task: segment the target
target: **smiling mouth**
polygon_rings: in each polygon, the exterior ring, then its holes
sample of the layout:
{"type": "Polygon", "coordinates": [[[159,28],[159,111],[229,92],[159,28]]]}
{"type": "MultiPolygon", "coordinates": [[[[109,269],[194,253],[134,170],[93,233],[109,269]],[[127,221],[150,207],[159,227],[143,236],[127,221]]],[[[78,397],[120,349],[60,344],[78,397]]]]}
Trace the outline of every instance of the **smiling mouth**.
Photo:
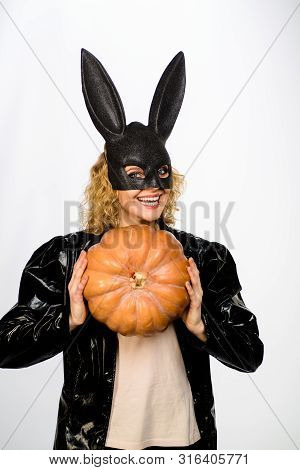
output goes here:
{"type": "Polygon", "coordinates": [[[137,198],[141,204],[147,207],[158,207],[160,202],[160,199],[161,195],[154,197],[139,197],[137,198]]]}

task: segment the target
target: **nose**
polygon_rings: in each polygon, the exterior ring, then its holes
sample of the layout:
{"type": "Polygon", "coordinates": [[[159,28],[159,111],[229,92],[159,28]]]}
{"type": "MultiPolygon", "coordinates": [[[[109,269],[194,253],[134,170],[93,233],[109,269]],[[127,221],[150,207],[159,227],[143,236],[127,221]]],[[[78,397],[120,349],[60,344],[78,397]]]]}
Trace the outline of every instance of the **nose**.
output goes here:
{"type": "Polygon", "coordinates": [[[147,185],[148,187],[152,187],[155,189],[164,189],[163,182],[162,184],[162,179],[160,178],[158,174],[155,173],[150,176],[150,174],[148,179],[147,177],[147,185]]]}

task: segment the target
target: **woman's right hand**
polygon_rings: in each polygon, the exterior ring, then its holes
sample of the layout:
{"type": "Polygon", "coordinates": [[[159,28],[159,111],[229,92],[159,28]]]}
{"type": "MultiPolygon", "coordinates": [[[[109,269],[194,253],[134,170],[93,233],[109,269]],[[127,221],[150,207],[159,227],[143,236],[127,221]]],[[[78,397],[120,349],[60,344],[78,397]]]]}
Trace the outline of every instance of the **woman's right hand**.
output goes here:
{"type": "Polygon", "coordinates": [[[83,324],[87,316],[88,310],[86,305],[84,301],[83,292],[85,286],[88,280],[88,274],[83,274],[86,268],[87,264],[87,256],[86,251],[82,250],[76,262],[75,262],[71,279],[68,285],[69,294],[70,298],[70,305],[69,326],[71,331],[78,326],[83,324]]]}

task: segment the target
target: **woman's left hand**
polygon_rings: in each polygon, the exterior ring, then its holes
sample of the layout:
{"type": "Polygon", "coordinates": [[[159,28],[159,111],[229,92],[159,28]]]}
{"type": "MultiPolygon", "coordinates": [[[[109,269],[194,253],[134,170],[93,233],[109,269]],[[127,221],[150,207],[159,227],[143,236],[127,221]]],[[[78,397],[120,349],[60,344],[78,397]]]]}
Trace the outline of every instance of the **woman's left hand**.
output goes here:
{"type": "Polygon", "coordinates": [[[191,284],[188,280],[186,283],[186,287],[190,297],[190,304],[185,310],[181,318],[182,318],[188,330],[205,342],[207,339],[205,332],[205,326],[201,316],[201,308],[202,302],[203,292],[201,284],[199,271],[194,260],[191,256],[188,261],[189,261],[189,265],[187,268],[191,281],[191,284]]]}

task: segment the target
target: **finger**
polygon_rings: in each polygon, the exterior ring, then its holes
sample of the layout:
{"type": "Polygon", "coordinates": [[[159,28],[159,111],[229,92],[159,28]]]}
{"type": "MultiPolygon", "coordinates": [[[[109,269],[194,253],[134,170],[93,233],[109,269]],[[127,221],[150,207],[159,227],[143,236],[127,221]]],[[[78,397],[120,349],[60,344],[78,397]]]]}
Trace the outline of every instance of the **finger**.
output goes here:
{"type": "Polygon", "coordinates": [[[201,288],[202,291],[201,280],[201,274],[196,263],[193,259],[192,257],[191,259],[192,260],[191,262],[194,267],[195,267],[195,271],[196,271],[198,275],[199,281],[201,288]]]}
{"type": "Polygon", "coordinates": [[[78,277],[81,277],[82,274],[83,273],[79,271],[82,270],[82,266],[84,266],[84,265],[81,260],[79,263],[80,264],[74,265],[74,266],[71,278],[70,283],[71,286],[78,281],[78,277]]]}
{"type": "Polygon", "coordinates": [[[84,278],[76,285],[70,293],[70,297],[73,299],[80,300],[78,301],[82,300],[83,291],[85,287],[88,280],[88,278],[84,278]]]}
{"type": "Polygon", "coordinates": [[[190,267],[196,272],[199,273],[199,269],[198,269],[197,265],[193,259],[193,258],[190,257],[189,260],[190,267]]]}
{"type": "Polygon", "coordinates": [[[74,269],[77,269],[81,264],[84,259],[87,259],[87,253],[83,250],[82,250],[77,260],[74,265],[74,269]]]}
{"type": "Polygon", "coordinates": [[[82,250],[79,256],[74,264],[72,273],[70,281],[68,285],[68,289],[71,290],[74,283],[75,276],[77,272],[79,266],[80,266],[83,259],[87,259],[83,255],[87,253],[83,250],[82,250]]]}
{"type": "Polygon", "coordinates": [[[84,275],[81,280],[81,281],[78,285],[79,290],[81,290],[81,292],[84,288],[88,280],[88,275],[84,275]]]}
{"type": "Polygon", "coordinates": [[[74,264],[71,280],[72,282],[73,278],[72,280],[73,274],[74,276],[76,272],[78,267],[81,265],[83,259],[86,259],[83,253],[85,252],[83,251],[82,251],[79,256],[75,263],[74,264]]]}
{"type": "Polygon", "coordinates": [[[80,279],[84,269],[86,268],[87,260],[86,252],[83,250],[79,256],[77,260],[74,265],[72,274],[68,287],[69,292],[73,294],[74,292],[74,287],[76,290],[76,287],[80,279]]]}
{"type": "Polygon", "coordinates": [[[70,283],[71,284],[70,287],[79,283],[83,273],[86,268],[87,262],[87,258],[84,258],[76,268],[74,266],[73,274],[72,272],[72,277],[70,283]]]}
{"type": "Polygon", "coordinates": [[[200,270],[199,270],[197,265],[195,261],[192,259],[192,265],[193,265],[198,276],[198,278],[201,286],[201,279],[200,270]]]}
{"type": "Polygon", "coordinates": [[[186,281],[186,286],[191,299],[191,300],[193,299],[195,295],[194,290],[191,285],[189,281],[186,281]]]}
{"type": "Polygon", "coordinates": [[[79,263],[83,257],[85,252],[83,249],[80,253],[80,254],[77,259],[74,265],[74,266],[79,264],[79,263]]]}
{"type": "Polygon", "coordinates": [[[193,289],[193,288],[189,282],[190,281],[186,281],[186,285],[188,292],[190,296],[191,304],[192,307],[196,307],[198,308],[201,303],[202,296],[201,292],[199,293],[193,289]]]}
{"type": "Polygon", "coordinates": [[[80,265],[84,259],[87,259],[86,252],[84,251],[82,251],[75,264],[77,263],[77,265],[80,265]]]}
{"type": "Polygon", "coordinates": [[[200,279],[197,271],[193,266],[189,266],[187,269],[191,279],[192,283],[194,287],[200,287],[200,279]]]}
{"type": "Polygon", "coordinates": [[[192,284],[193,294],[193,298],[195,302],[196,303],[198,304],[201,300],[203,296],[203,291],[200,283],[199,282],[199,278],[195,279],[193,278],[192,284]]]}
{"type": "Polygon", "coordinates": [[[202,290],[200,278],[200,274],[198,269],[195,263],[192,258],[190,258],[191,262],[191,264],[188,268],[188,271],[193,282],[193,286],[194,284],[200,291],[202,290]]]}
{"type": "Polygon", "coordinates": [[[83,273],[86,268],[87,263],[87,259],[86,258],[81,261],[76,270],[74,275],[74,279],[75,281],[79,281],[81,278],[83,273]]]}

